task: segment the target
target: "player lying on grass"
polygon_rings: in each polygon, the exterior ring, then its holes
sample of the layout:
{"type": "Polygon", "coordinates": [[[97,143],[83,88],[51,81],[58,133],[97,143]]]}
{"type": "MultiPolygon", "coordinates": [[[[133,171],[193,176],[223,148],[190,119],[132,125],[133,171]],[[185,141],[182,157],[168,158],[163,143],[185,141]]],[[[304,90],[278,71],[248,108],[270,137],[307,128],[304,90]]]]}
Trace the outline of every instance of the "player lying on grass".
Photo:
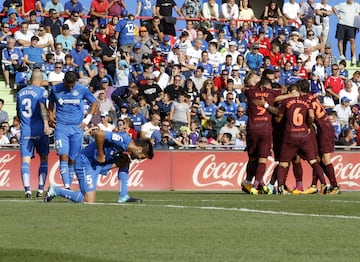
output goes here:
{"type": "Polygon", "coordinates": [[[152,144],[149,139],[140,139],[134,142],[127,133],[121,132],[110,132],[98,131],[95,135],[95,141],[82,150],[75,160],[75,170],[79,181],[80,191],[74,191],[62,188],[55,185],[51,185],[44,198],[44,202],[49,202],[58,195],[77,203],[85,202],[86,203],[92,203],[96,202],[96,185],[99,175],[106,175],[109,170],[113,168],[119,168],[118,172],[118,176],[121,183],[118,203],[129,202],[142,202],[142,200],[133,198],[128,195],[127,183],[129,166],[132,159],[152,159],[154,154],[152,144]]]}

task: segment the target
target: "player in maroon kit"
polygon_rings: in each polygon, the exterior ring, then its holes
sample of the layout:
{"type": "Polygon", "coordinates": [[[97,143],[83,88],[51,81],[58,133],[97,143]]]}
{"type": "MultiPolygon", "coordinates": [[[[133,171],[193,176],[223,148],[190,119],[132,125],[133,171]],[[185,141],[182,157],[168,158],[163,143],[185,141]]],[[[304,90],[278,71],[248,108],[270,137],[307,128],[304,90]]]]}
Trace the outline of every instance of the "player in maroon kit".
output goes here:
{"type": "MultiPolygon", "coordinates": [[[[306,80],[300,80],[298,83],[301,93],[304,96],[310,101],[314,110],[316,129],[316,135],[318,147],[319,155],[321,159],[321,165],[325,174],[328,178],[330,182],[330,188],[328,188],[328,194],[338,194],[341,192],[338,185],[336,180],[334,168],[331,162],[330,154],[334,152],[335,144],[335,135],[334,130],[327,113],[325,109],[318,99],[317,99],[316,95],[308,93],[309,87],[309,82],[306,80]]],[[[317,178],[313,176],[312,186],[303,192],[305,194],[312,194],[317,192],[317,178]]]]}
{"type": "MultiPolygon", "coordinates": [[[[298,154],[312,166],[315,177],[321,181],[321,189],[320,193],[324,193],[326,188],[326,184],[322,169],[317,160],[317,151],[314,147],[314,139],[312,139],[311,129],[315,118],[313,107],[306,97],[300,96],[283,100],[277,120],[281,121],[284,116],[285,120],[285,130],[280,152],[278,174],[278,181],[280,192],[283,194],[288,193],[285,189],[285,182],[288,171],[289,162],[298,154]]],[[[299,93],[299,87],[295,84],[291,84],[288,88],[289,93],[294,91],[299,93]]]]}
{"type": "Polygon", "coordinates": [[[271,155],[272,141],[272,115],[271,111],[275,109],[273,106],[275,97],[281,94],[281,90],[276,90],[272,89],[272,83],[268,78],[262,77],[258,85],[245,90],[245,94],[247,98],[248,104],[247,112],[248,116],[247,135],[247,150],[249,158],[247,168],[247,175],[245,181],[242,182],[242,190],[247,193],[256,194],[260,192],[270,193],[263,180],[264,173],[265,173],[267,157],[271,155]],[[266,100],[264,107],[255,105],[252,101],[257,100],[258,99],[262,99],[266,100]],[[255,180],[253,186],[250,185],[255,174],[255,180]]]}

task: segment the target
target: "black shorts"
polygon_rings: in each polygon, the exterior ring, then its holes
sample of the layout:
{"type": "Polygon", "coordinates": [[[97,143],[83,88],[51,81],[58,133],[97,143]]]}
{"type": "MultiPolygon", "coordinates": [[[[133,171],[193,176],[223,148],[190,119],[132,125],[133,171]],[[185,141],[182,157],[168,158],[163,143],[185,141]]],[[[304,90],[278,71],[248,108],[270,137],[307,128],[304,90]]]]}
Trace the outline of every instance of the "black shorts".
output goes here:
{"type": "Polygon", "coordinates": [[[354,27],[348,26],[347,25],[337,24],[336,36],[336,39],[340,40],[344,40],[355,39],[356,34],[356,30],[358,30],[354,27]]]}

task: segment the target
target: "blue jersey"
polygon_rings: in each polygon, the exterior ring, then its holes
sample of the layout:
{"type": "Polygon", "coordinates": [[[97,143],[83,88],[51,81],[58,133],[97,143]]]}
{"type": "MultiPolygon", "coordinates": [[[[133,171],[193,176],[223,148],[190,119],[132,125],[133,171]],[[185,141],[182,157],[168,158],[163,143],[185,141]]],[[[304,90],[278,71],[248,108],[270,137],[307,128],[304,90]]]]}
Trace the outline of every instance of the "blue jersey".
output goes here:
{"type": "Polygon", "coordinates": [[[27,86],[19,91],[17,95],[17,111],[20,118],[21,126],[21,136],[26,137],[34,137],[44,135],[43,131],[44,129],[43,119],[41,115],[40,107],[40,103],[46,104],[47,92],[44,88],[36,86],[27,86]]]}
{"type": "Polygon", "coordinates": [[[143,114],[139,113],[135,114],[137,115],[129,114],[128,117],[130,118],[134,125],[134,129],[137,131],[140,131],[142,125],[146,123],[147,122],[146,119],[143,114]]]}
{"type": "Polygon", "coordinates": [[[115,28],[115,32],[119,32],[119,38],[118,36],[120,46],[121,45],[125,45],[134,44],[135,39],[134,38],[134,30],[135,26],[134,22],[126,18],[124,18],[118,22],[115,28]]]}
{"type": "MultiPolygon", "coordinates": [[[[127,133],[123,132],[107,132],[106,130],[105,135],[104,150],[105,158],[105,162],[100,164],[96,160],[97,155],[96,142],[91,143],[79,153],[87,157],[90,163],[93,167],[97,166],[101,166],[101,170],[105,167],[109,170],[114,163],[118,160],[119,155],[128,149],[129,144],[132,139],[127,133]]],[[[101,174],[103,174],[107,170],[102,170],[101,174]]]]}
{"type": "Polygon", "coordinates": [[[63,82],[54,86],[51,91],[49,98],[49,100],[55,104],[56,110],[56,122],[67,125],[78,125],[82,122],[84,114],[84,98],[91,103],[95,103],[96,99],[93,95],[88,88],[78,83],[69,91],[65,86],[63,82]]]}

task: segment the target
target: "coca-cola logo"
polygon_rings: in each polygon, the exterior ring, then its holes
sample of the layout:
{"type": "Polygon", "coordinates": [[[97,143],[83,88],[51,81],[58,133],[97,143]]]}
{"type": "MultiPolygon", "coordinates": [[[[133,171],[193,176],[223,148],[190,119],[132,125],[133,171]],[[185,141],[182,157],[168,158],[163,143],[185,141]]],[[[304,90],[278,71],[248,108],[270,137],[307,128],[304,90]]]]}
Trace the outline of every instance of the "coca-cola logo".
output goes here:
{"type": "Polygon", "coordinates": [[[344,164],[343,161],[343,157],[345,156],[338,154],[340,155],[334,155],[331,160],[333,164],[336,176],[341,185],[346,185],[351,188],[352,187],[358,187],[360,186],[359,182],[360,174],[360,163],[348,163],[344,164]]]}
{"type": "Polygon", "coordinates": [[[4,155],[0,157],[0,187],[9,187],[11,186],[9,182],[10,182],[10,174],[12,170],[11,165],[8,166],[8,170],[6,166],[6,165],[16,158],[16,154],[12,155],[9,153],[8,154],[4,154],[4,155]]]}
{"type": "MultiPolygon", "coordinates": [[[[217,185],[224,187],[228,187],[239,188],[242,182],[246,177],[246,170],[247,162],[216,162],[216,154],[209,154],[199,161],[193,172],[192,179],[195,186],[202,187],[217,185]],[[236,182],[234,184],[234,178],[236,182]]],[[[276,164],[272,158],[270,158],[270,165],[267,165],[267,169],[264,176],[264,181],[268,182],[270,179],[274,168],[276,164]]]]}

